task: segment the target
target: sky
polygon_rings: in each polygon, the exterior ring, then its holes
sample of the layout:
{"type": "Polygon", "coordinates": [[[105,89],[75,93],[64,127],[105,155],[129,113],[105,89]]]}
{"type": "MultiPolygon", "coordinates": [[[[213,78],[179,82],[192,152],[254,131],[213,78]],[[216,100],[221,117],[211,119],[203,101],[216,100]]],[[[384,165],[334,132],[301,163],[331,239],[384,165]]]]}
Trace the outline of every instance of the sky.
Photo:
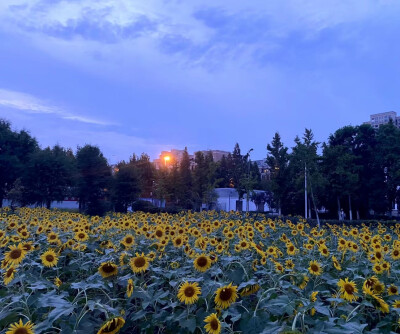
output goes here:
{"type": "Polygon", "coordinates": [[[339,128],[348,125],[357,125],[369,120],[370,114],[394,110],[400,114],[400,0],[253,0],[249,1],[149,0],[0,0],[0,117],[9,120],[15,130],[27,129],[37,139],[42,147],[58,144],[75,149],[86,144],[98,145],[111,163],[128,159],[133,154],[148,153],[153,160],[163,150],[188,147],[190,153],[197,150],[216,149],[232,151],[237,141],[245,154],[252,147],[251,159],[264,159],[267,153],[266,146],[278,130],[286,146],[293,147],[295,137],[311,127],[320,142],[326,141],[329,135],[339,128]]]}

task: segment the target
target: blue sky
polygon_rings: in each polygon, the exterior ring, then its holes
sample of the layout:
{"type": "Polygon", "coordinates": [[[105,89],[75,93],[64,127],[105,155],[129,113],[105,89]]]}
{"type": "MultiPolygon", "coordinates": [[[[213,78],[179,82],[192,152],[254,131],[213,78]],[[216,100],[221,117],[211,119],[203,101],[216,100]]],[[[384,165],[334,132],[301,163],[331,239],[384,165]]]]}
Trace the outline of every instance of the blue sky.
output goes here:
{"type": "Polygon", "coordinates": [[[323,142],[335,129],[349,124],[356,125],[368,120],[370,114],[392,110],[400,112],[400,19],[400,0],[323,0],[260,0],[247,1],[149,0],[143,1],[121,0],[0,0],[0,117],[10,120],[16,129],[28,129],[43,146],[58,144],[76,149],[76,145],[97,144],[112,163],[128,157],[133,153],[147,152],[154,159],[162,149],[187,147],[191,151],[209,149],[231,150],[238,141],[243,151],[253,148],[252,159],[263,159],[266,154],[266,145],[278,130],[287,146],[292,146],[294,137],[303,133],[305,127],[313,129],[318,140],[323,142]]]}

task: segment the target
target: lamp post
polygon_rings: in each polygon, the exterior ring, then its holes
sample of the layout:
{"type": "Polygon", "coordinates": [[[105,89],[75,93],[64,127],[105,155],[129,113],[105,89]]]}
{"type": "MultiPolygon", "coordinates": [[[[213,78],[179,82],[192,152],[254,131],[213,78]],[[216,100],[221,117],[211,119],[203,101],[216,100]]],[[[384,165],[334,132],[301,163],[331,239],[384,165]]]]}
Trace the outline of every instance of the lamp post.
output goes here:
{"type": "Polygon", "coordinates": [[[251,148],[247,153],[246,155],[248,160],[248,179],[246,193],[246,211],[249,212],[249,196],[250,178],[250,162],[251,162],[250,158],[250,154],[253,150],[253,148],[251,148]]]}
{"type": "Polygon", "coordinates": [[[166,156],[164,157],[165,167],[167,166],[167,162],[170,161],[170,156],[166,156]]]}

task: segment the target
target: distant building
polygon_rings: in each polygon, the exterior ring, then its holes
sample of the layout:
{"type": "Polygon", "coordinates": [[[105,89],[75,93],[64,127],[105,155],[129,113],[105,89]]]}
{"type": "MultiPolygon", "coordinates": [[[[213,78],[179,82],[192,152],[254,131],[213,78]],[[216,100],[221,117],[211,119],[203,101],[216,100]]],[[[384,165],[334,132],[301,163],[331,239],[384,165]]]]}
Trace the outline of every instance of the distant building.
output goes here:
{"type": "MultiPolygon", "coordinates": [[[[184,150],[171,149],[171,151],[162,151],[158,159],[153,159],[153,163],[156,169],[159,169],[163,167],[170,167],[181,162],[183,156],[184,150]]],[[[194,159],[194,155],[189,154],[189,158],[192,162],[194,159]]]]}
{"type": "Polygon", "coordinates": [[[226,151],[216,150],[203,150],[205,151],[201,151],[204,155],[209,154],[207,153],[211,152],[214,161],[217,162],[221,160],[223,156],[227,157],[230,152],[226,151]]]}
{"type": "Polygon", "coordinates": [[[393,111],[388,111],[390,112],[387,112],[375,114],[370,115],[370,121],[366,122],[363,123],[366,124],[370,124],[373,128],[378,129],[381,125],[386,124],[388,124],[391,119],[396,127],[400,128],[400,116],[397,116],[397,113],[393,111]]]}
{"type": "MultiPolygon", "coordinates": [[[[163,167],[170,167],[176,164],[180,164],[183,156],[184,150],[171,149],[170,151],[162,151],[158,159],[153,159],[153,163],[156,169],[159,169],[163,167]]],[[[227,156],[230,152],[218,150],[205,150],[200,152],[204,154],[211,152],[214,161],[220,161],[223,156],[227,156]]],[[[191,162],[192,169],[195,165],[194,159],[196,151],[194,154],[189,154],[189,158],[191,162]]]]}
{"type": "Polygon", "coordinates": [[[270,170],[266,162],[265,163],[265,159],[261,160],[255,160],[254,162],[257,164],[261,177],[262,180],[270,180],[270,170]]]}
{"type": "MultiPolygon", "coordinates": [[[[234,211],[238,210],[239,211],[245,211],[247,206],[247,199],[245,193],[241,202],[238,202],[239,198],[237,190],[233,188],[216,188],[215,191],[218,197],[217,199],[216,208],[218,210],[225,211],[229,211],[233,210],[234,211]],[[238,207],[239,204],[242,207],[238,207]]],[[[249,197],[249,211],[257,211],[261,207],[257,207],[253,201],[252,202],[249,197]]],[[[262,207],[262,211],[269,211],[270,209],[266,202],[262,207]]],[[[255,193],[263,192],[265,191],[259,190],[254,190],[255,193]]]]}

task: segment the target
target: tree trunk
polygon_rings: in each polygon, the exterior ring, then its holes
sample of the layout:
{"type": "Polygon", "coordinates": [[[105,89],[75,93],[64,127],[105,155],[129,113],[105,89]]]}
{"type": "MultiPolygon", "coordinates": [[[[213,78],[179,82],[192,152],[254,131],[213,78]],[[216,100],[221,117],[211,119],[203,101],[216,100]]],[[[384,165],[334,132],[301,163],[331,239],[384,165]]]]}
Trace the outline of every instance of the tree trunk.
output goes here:
{"type": "Polygon", "coordinates": [[[316,205],[315,200],[313,193],[313,189],[311,184],[310,182],[311,187],[310,185],[311,191],[311,196],[315,212],[317,221],[318,228],[320,228],[320,222],[318,212],[316,205]]]}
{"type": "Polygon", "coordinates": [[[49,209],[51,208],[51,201],[50,200],[46,200],[46,208],[49,209]]]}
{"type": "Polygon", "coordinates": [[[350,193],[348,196],[349,202],[349,219],[352,220],[353,220],[352,214],[351,199],[350,193]]]}
{"type": "Polygon", "coordinates": [[[358,221],[360,218],[359,211],[357,208],[356,212],[356,216],[358,221]]]}
{"type": "Polygon", "coordinates": [[[308,216],[311,220],[312,218],[312,211],[311,207],[310,198],[308,198],[308,216]]]}
{"type": "Polygon", "coordinates": [[[339,196],[337,196],[338,213],[338,220],[341,220],[341,210],[339,196]]]}

